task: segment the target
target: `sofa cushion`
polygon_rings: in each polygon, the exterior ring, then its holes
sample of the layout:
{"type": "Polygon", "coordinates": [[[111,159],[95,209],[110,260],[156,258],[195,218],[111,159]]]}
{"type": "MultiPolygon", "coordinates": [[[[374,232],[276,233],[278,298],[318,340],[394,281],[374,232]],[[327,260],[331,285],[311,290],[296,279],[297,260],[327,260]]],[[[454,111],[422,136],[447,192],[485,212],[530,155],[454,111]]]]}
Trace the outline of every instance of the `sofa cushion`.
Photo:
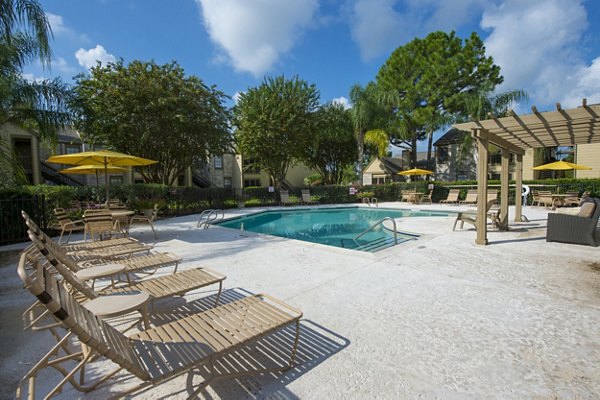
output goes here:
{"type": "Polygon", "coordinates": [[[580,217],[586,218],[590,218],[593,216],[595,209],[596,206],[594,202],[586,202],[581,205],[581,208],[578,215],[580,217]]]}

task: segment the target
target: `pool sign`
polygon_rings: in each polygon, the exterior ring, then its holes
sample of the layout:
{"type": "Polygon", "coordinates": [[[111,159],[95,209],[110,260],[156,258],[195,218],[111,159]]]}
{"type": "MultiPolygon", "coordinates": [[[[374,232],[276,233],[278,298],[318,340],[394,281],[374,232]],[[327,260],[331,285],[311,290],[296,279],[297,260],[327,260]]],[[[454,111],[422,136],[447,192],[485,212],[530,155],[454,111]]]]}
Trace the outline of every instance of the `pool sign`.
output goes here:
{"type": "Polygon", "coordinates": [[[350,187],[349,190],[349,194],[352,195],[356,195],[357,193],[357,188],[353,187],[350,187]]]}

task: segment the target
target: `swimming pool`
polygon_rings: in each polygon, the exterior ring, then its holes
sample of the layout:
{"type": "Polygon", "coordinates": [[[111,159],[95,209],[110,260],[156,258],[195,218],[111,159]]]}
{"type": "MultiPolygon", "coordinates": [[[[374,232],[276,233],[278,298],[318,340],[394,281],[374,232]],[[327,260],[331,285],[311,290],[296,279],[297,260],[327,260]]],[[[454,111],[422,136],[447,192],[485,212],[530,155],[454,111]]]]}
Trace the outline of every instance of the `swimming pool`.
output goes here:
{"type": "MultiPolygon", "coordinates": [[[[393,233],[380,225],[355,241],[355,238],[374,224],[386,217],[397,218],[407,217],[440,216],[446,217],[449,213],[439,212],[357,207],[344,207],[342,208],[316,208],[268,211],[251,214],[226,220],[217,224],[218,226],[248,231],[332,246],[367,251],[377,251],[394,245],[393,233]]],[[[418,235],[407,233],[398,233],[398,243],[415,239],[418,235]]]]}

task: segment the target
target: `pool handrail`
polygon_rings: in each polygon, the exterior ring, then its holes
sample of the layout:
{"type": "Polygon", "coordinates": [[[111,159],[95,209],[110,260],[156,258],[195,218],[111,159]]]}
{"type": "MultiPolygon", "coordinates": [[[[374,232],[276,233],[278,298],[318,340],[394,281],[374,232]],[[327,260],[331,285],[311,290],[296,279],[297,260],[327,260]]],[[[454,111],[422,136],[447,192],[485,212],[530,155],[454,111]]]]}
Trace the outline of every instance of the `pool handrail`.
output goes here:
{"type": "Polygon", "coordinates": [[[370,231],[377,226],[381,224],[383,224],[384,221],[388,220],[392,221],[394,229],[393,228],[394,234],[394,244],[396,245],[398,244],[397,233],[397,227],[396,222],[393,218],[389,217],[385,217],[379,221],[371,226],[367,229],[358,235],[353,239],[358,246],[357,240],[368,232],[370,231]]]}
{"type": "Polygon", "coordinates": [[[221,209],[207,209],[202,211],[198,222],[196,227],[198,228],[203,227],[203,229],[207,229],[212,223],[222,221],[224,218],[224,211],[221,209]]]}

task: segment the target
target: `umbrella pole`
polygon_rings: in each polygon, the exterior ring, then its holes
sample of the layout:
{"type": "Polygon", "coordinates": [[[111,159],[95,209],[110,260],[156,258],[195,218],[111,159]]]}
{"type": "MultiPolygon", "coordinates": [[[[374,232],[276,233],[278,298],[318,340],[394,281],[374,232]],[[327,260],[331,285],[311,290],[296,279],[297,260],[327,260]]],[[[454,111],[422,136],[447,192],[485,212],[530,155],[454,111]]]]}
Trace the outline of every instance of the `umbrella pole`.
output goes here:
{"type": "Polygon", "coordinates": [[[109,189],[108,170],[108,160],[105,158],[104,166],[105,176],[106,195],[106,203],[108,207],[109,195],[109,189]]]}
{"type": "Polygon", "coordinates": [[[96,185],[98,188],[99,184],[99,178],[98,171],[96,168],[95,172],[96,180],[96,185]]]}

